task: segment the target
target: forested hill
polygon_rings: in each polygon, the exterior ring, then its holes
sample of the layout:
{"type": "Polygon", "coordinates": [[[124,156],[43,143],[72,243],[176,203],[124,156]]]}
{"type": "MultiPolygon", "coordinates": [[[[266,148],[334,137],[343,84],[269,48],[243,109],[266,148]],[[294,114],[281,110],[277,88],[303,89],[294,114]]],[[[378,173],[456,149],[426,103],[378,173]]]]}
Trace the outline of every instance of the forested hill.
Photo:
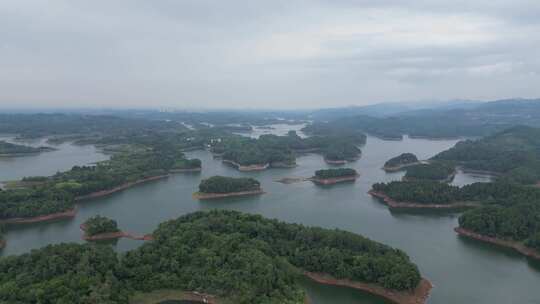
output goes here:
{"type": "Polygon", "coordinates": [[[314,272],[326,272],[338,278],[348,278],[356,281],[369,282],[394,290],[408,290],[416,287],[421,278],[417,268],[402,251],[381,244],[349,232],[301,226],[232,211],[195,212],[161,224],[154,234],[155,240],[128,252],[119,259],[110,246],[69,244],[51,245],[30,253],[0,259],[0,303],[92,303],[129,304],[129,299],[136,291],[145,292],[162,289],[190,290],[213,294],[229,303],[303,304],[305,299],[305,294],[297,280],[300,273],[297,268],[314,272]]]}
{"type": "Polygon", "coordinates": [[[455,161],[461,164],[468,169],[490,171],[502,174],[502,178],[505,178],[515,182],[530,184],[535,183],[540,180],[540,128],[536,128],[525,126],[516,126],[479,140],[469,140],[460,142],[450,149],[440,153],[433,158],[434,160],[451,161],[455,161]]]}
{"type": "Polygon", "coordinates": [[[485,136],[519,124],[540,127],[540,99],[528,100],[513,99],[515,100],[503,100],[484,103],[474,103],[471,107],[464,104],[460,107],[454,108],[444,108],[420,110],[408,112],[394,113],[388,116],[377,117],[364,114],[352,116],[343,112],[342,117],[337,116],[330,119],[320,120],[311,125],[306,127],[306,131],[315,134],[324,129],[351,130],[361,130],[375,136],[391,139],[400,139],[405,134],[417,137],[439,138],[469,136],[485,136]]]}

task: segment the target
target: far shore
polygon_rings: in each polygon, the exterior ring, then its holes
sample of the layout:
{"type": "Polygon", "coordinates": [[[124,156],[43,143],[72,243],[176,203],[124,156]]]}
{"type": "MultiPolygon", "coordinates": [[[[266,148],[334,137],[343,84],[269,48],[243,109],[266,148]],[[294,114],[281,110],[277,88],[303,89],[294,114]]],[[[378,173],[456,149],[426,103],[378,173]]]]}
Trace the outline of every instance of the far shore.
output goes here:
{"type": "Polygon", "coordinates": [[[329,164],[336,165],[343,165],[347,163],[347,160],[331,160],[324,158],[324,161],[329,164]]]}
{"type": "Polygon", "coordinates": [[[255,195],[260,195],[266,193],[261,189],[257,189],[259,190],[243,191],[238,192],[220,193],[208,193],[196,192],[193,194],[193,198],[201,200],[214,199],[230,197],[248,196],[255,195]]]}
{"type": "Polygon", "coordinates": [[[528,257],[538,260],[540,260],[540,252],[532,248],[527,247],[521,242],[496,238],[483,235],[460,227],[455,227],[455,232],[462,236],[481,241],[488,243],[494,244],[499,246],[513,249],[518,252],[528,257]]]}
{"type": "Polygon", "coordinates": [[[422,279],[417,287],[412,291],[399,291],[387,289],[375,284],[357,282],[346,279],[336,279],[326,274],[308,272],[304,272],[305,275],[312,280],[318,283],[326,285],[339,286],[347,287],[360,290],[368,293],[382,297],[396,304],[422,304],[426,303],[433,285],[426,279],[422,279]]]}
{"type": "Polygon", "coordinates": [[[211,304],[216,304],[221,303],[221,300],[212,295],[207,294],[198,292],[186,291],[175,290],[169,289],[163,289],[161,290],[157,290],[145,293],[139,293],[131,297],[129,301],[130,304],[149,304],[160,303],[164,301],[190,301],[211,304]]]}
{"type": "Polygon", "coordinates": [[[112,232],[104,233],[93,235],[90,236],[86,234],[86,227],[83,223],[82,225],[81,223],[80,228],[84,233],[83,237],[82,238],[87,241],[112,240],[110,239],[126,238],[134,240],[140,240],[149,241],[153,240],[153,236],[150,234],[139,236],[133,235],[129,233],[121,231],[112,232]]]}
{"type": "Polygon", "coordinates": [[[0,220],[0,224],[22,224],[35,223],[55,220],[60,219],[71,218],[75,217],[77,211],[75,207],[66,211],[33,217],[21,218],[12,218],[4,219],[0,220]]]}
{"type": "Polygon", "coordinates": [[[368,191],[368,193],[373,196],[380,199],[387,205],[391,208],[396,209],[446,209],[446,210],[467,208],[478,207],[480,203],[472,202],[457,202],[446,204],[427,204],[407,202],[400,202],[393,199],[383,193],[372,190],[368,191]]]}

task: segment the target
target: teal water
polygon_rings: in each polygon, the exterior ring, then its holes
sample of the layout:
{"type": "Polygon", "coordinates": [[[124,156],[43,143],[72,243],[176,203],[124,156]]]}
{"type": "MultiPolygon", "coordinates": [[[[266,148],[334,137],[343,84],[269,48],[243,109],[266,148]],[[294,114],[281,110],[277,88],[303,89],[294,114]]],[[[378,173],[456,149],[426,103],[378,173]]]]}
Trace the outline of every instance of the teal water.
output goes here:
{"type": "MultiPolygon", "coordinates": [[[[384,141],[369,136],[361,159],[349,165],[362,174],[356,183],[343,184],[332,187],[319,187],[308,182],[286,185],[273,181],[283,177],[308,177],[317,169],[327,167],[320,155],[310,154],[298,158],[298,167],[291,169],[274,169],[261,172],[241,173],[215,160],[205,151],[196,151],[188,154],[203,159],[203,172],[196,174],[178,174],[166,179],[149,183],[106,197],[80,204],[78,216],[71,220],[22,226],[9,231],[6,236],[8,244],[1,255],[18,254],[52,243],[67,242],[81,242],[79,224],[89,217],[98,213],[116,219],[123,230],[138,234],[149,233],[161,222],[193,211],[221,208],[260,214],[285,221],[348,230],[405,250],[419,267],[424,276],[435,284],[429,303],[436,304],[461,303],[498,304],[517,303],[540,303],[540,266],[511,251],[460,238],[452,231],[457,224],[457,214],[435,214],[431,213],[415,214],[390,212],[383,204],[369,196],[367,192],[373,183],[400,179],[403,173],[388,174],[380,169],[386,160],[403,152],[413,152],[423,159],[427,158],[454,145],[456,140],[433,141],[421,139],[406,139],[402,141],[384,141]],[[262,196],[200,202],[191,197],[201,179],[215,174],[234,176],[251,176],[259,179],[267,193],[262,196]]],[[[355,290],[320,285],[312,282],[303,282],[314,304],[356,304],[387,303],[380,299],[355,290]]],[[[458,185],[478,181],[489,181],[489,177],[459,173],[453,183],[458,185]]],[[[118,250],[122,251],[134,248],[142,243],[136,241],[121,239],[115,245],[118,250]]],[[[6,167],[0,163],[2,174],[9,177],[6,167]]],[[[95,150],[96,158],[102,157],[95,150]]],[[[46,163],[39,170],[45,171],[46,163]]],[[[16,177],[19,172],[11,172],[16,177]]]]}

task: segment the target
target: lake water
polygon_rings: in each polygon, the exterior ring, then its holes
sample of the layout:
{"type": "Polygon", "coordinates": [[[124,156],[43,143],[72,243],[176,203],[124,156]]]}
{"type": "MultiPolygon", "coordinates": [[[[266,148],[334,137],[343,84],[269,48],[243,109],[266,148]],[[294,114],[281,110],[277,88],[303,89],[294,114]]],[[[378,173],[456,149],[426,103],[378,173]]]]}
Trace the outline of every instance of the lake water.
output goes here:
{"type": "MultiPolygon", "coordinates": [[[[285,185],[273,180],[285,177],[309,177],[316,170],[327,166],[320,155],[310,154],[298,158],[298,167],[290,169],[273,169],[261,172],[241,173],[215,159],[206,151],[191,152],[188,156],[201,158],[203,162],[203,173],[173,175],[167,179],[144,184],[110,196],[80,204],[78,216],[73,219],[51,223],[42,223],[16,227],[6,234],[7,245],[1,255],[18,254],[52,243],[67,242],[82,242],[79,225],[89,217],[98,214],[116,219],[123,230],[140,235],[153,231],[160,222],[194,211],[220,208],[260,214],[285,221],[348,230],[406,251],[420,268],[423,275],[435,284],[429,303],[436,304],[471,303],[477,304],[540,303],[540,266],[511,251],[457,237],[453,230],[457,225],[457,214],[418,214],[390,212],[387,207],[366,193],[373,183],[400,179],[403,173],[388,174],[380,169],[386,160],[404,152],[412,152],[423,160],[454,145],[456,140],[433,141],[406,138],[402,141],[385,141],[369,136],[361,159],[349,165],[362,174],[355,183],[337,185],[332,187],[318,187],[309,182],[285,185]],[[212,175],[249,176],[259,179],[266,193],[260,196],[200,202],[191,198],[201,179],[212,175]]],[[[303,282],[314,304],[380,304],[386,301],[355,290],[318,285],[312,282],[303,282]]],[[[42,155],[26,158],[18,158],[7,164],[0,162],[0,171],[4,180],[22,177],[17,168],[26,168],[24,175],[47,174],[68,166],[61,160],[37,161],[42,155]],[[35,162],[34,166],[26,167],[23,162],[35,162]]],[[[84,163],[105,157],[94,149],[67,145],[56,152],[59,158],[69,150],[72,156],[63,161],[79,160],[84,163]]],[[[488,177],[459,173],[453,182],[458,185],[478,181],[489,181],[488,177]]],[[[121,251],[135,248],[141,242],[122,239],[114,245],[121,251]]]]}

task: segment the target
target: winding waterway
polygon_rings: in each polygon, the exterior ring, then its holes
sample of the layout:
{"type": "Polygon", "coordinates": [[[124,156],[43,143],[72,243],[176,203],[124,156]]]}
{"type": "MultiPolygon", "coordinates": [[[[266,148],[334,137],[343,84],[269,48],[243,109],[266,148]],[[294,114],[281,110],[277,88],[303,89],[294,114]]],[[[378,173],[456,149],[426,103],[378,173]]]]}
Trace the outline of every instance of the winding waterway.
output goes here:
{"type": "MultiPolygon", "coordinates": [[[[400,179],[403,173],[386,173],[380,169],[386,160],[403,152],[412,152],[425,159],[454,145],[456,140],[433,141],[422,139],[405,139],[401,141],[385,141],[369,136],[361,159],[351,164],[361,175],[355,183],[336,185],[332,187],[320,187],[308,182],[285,185],[273,180],[285,177],[308,177],[316,170],[327,166],[319,155],[309,154],[298,158],[298,167],[290,169],[273,169],[262,172],[241,173],[215,159],[206,151],[189,152],[189,156],[201,158],[203,162],[203,173],[177,174],[167,179],[147,183],[107,197],[85,202],[79,206],[79,212],[75,219],[15,227],[6,233],[7,246],[1,255],[19,254],[51,243],[70,242],[82,242],[79,226],[88,217],[99,214],[116,219],[123,230],[137,234],[149,233],[161,222],[193,211],[221,208],[260,214],[285,221],[348,230],[405,250],[420,268],[423,275],[435,284],[429,303],[436,304],[463,303],[496,304],[519,303],[540,303],[540,266],[511,251],[459,238],[452,229],[457,226],[457,214],[437,214],[431,213],[415,214],[390,212],[386,206],[369,196],[367,192],[373,183],[400,179]],[[251,176],[260,180],[267,194],[259,196],[200,202],[193,199],[192,195],[201,179],[217,174],[233,176],[251,176]]],[[[50,174],[74,165],[73,159],[85,164],[106,157],[93,148],[61,145],[59,151],[23,158],[17,158],[10,162],[0,162],[1,179],[15,179],[25,175],[50,174]],[[57,152],[58,159],[45,161],[42,157],[53,157],[57,152]],[[35,162],[32,167],[25,162],[35,162]],[[63,157],[67,152],[72,158],[63,157]]],[[[355,290],[320,285],[305,281],[304,285],[313,304],[363,304],[388,303],[380,299],[355,290]]],[[[488,177],[459,173],[453,183],[458,185],[479,181],[489,181],[488,177]]],[[[123,251],[139,246],[140,241],[121,239],[115,245],[118,250],[123,251]]]]}

